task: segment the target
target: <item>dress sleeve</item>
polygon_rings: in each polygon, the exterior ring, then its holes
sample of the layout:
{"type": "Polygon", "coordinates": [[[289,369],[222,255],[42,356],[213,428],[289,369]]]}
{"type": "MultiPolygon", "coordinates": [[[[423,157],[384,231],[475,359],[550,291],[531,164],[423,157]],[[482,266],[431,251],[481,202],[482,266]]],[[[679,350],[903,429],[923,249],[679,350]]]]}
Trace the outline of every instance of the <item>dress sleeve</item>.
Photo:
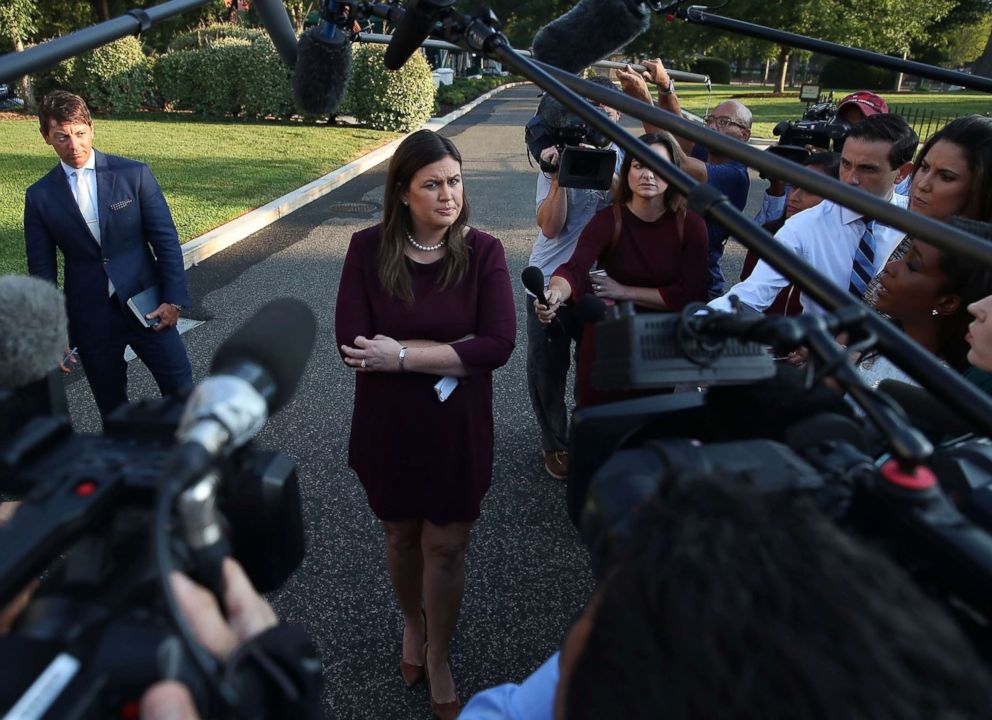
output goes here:
{"type": "Polygon", "coordinates": [[[667,308],[672,311],[680,310],[690,303],[706,301],[709,283],[708,256],[708,237],[705,223],[699,215],[687,210],[683,228],[683,240],[681,244],[678,273],[674,282],[658,288],[659,293],[667,308]]]}
{"type": "Polygon", "coordinates": [[[516,310],[503,245],[495,238],[479,235],[475,244],[475,252],[479,253],[479,266],[476,325],[473,338],[451,345],[470,374],[479,374],[489,372],[505,364],[509,359],[515,346],[516,334],[516,310]]]}
{"type": "Polygon", "coordinates": [[[335,330],[337,351],[341,354],[341,345],[353,346],[355,338],[360,335],[368,337],[373,337],[371,305],[366,280],[365,258],[363,251],[368,240],[362,233],[355,233],[351,239],[342,270],[335,308],[335,330]]]}
{"type": "Polygon", "coordinates": [[[570,259],[555,270],[552,276],[560,277],[570,284],[572,292],[571,302],[575,302],[578,296],[587,290],[589,285],[588,272],[605,251],[611,242],[614,229],[614,218],[611,205],[595,213],[580,234],[570,259]]]}

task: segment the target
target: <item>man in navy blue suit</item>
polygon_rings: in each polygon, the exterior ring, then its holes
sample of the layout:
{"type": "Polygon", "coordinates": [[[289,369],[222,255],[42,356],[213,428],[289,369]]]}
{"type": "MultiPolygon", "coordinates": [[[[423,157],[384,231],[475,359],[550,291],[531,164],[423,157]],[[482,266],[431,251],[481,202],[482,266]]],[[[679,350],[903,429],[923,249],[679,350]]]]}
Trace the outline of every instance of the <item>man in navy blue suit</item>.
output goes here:
{"type": "Polygon", "coordinates": [[[55,91],[43,98],[39,113],[41,134],[58,156],[61,162],[26,191],[24,225],[29,274],[57,282],[56,247],[64,257],[64,285],[71,343],[75,344],[102,417],[127,402],[127,368],[123,357],[125,346],[129,344],[153,374],[163,395],[179,395],[192,386],[191,365],[176,327],[180,310],[190,304],[182,256],[174,221],[158,184],[146,164],[93,150],[93,122],[84,100],[71,92],[55,91]],[[126,305],[129,299],[150,287],[157,287],[160,304],[146,316],[154,325],[146,328],[126,305]]]}

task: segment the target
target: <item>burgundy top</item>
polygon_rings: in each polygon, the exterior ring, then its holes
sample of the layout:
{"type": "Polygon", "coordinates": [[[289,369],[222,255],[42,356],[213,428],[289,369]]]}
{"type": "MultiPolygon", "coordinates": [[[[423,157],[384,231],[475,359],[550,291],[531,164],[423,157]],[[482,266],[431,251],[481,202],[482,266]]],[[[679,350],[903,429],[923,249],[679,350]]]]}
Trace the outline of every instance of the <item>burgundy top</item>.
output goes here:
{"type": "MultiPolygon", "coordinates": [[[[572,288],[572,303],[592,289],[588,273],[594,263],[621,284],[638,287],[655,287],[670,313],[680,311],[691,302],[707,300],[710,281],[708,266],[709,245],[706,224],[698,214],[687,209],[684,216],[681,242],[679,238],[678,214],[667,210],[656,222],[646,222],[635,215],[625,206],[621,206],[619,239],[612,243],[617,225],[612,205],[596,213],[581,233],[571,259],[552,274],[566,280],[572,288]]],[[[582,334],[577,361],[575,394],[577,408],[641,396],[643,392],[603,392],[591,384],[591,368],[595,355],[595,334],[588,325],[582,334]]]]}
{"type": "Polygon", "coordinates": [[[508,362],[516,341],[516,314],[503,247],[496,238],[471,228],[465,234],[471,257],[466,273],[458,285],[441,290],[437,285],[445,263],[441,260],[424,265],[407,260],[415,300],[412,306],[386,292],[379,280],[377,256],[381,240],[381,225],[354,233],[344,262],[335,313],[337,346],[354,345],[355,337],[382,334],[400,341],[423,339],[447,343],[473,333],[474,338],[451,345],[470,373],[443,403],[432,388],[440,376],[413,372],[381,372],[357,373],[348,460],[366,489],[372,509],[380,519],[391,521],[424,518],[436,524],[477,519],[482,498],[491,483],[493,452],[492,370],[508,362]]]}
{"type": "Polygon", "coordinates": [[[669,311],[679,311],[692,301],[706,302],[709,284],[708,263],[708,238],[704,220],[691,210],[686,210],[681,243],[678,238],[677,214],[667,210],[656,222],[646,222],[635,215],[625,206],[621,206],[621,229],[618,241],[614,245],[615,220],[613,208],[608,207],[596,213],[582,232],[570,260],[558,268],[553,274],[566,280],[572,288],[572,302],[591,290],[588,273],[595,262],[612,278],[624,285],[657,288],[669,311]]]}

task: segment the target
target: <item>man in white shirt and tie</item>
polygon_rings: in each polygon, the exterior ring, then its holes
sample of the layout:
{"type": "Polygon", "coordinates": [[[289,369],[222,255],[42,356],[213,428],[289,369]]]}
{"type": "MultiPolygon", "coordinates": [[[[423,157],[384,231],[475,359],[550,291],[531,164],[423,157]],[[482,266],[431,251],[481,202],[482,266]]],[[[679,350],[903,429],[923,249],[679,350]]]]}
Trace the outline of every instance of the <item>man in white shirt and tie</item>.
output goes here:
{"type": "Polygon", "coordinates": [[[78,347],[79,356],[102,417],[127,402],[127,369],[123,354],[129,344],[153,374],[163,395],[180,395],[192,385],[191,365],[176,327],[180,309],[190,304],[182,255],[175,226],[160,187],[145,163],[101,153],[93,149],[94,129],[85,100],[71,93],[57,90],[43,98],[39,112],[41,135],[61,161],[44,177],[27,189],[25,197],[24,225],[28,273],[56,283],[58,271],[56,248],[64,257],[64,283],[71,343],[78,347]],[[127,305],[129,298],[155,287],[159,303],[145,317],[151,327],[140,321],[127,305]]]}
{"type": "MultiPolygon", "coordinates": [[[[790,218],[774,237],[836,284],[860,298],[867,284],[884,266],[891,252],[906,235],[903,231],[868,221],[858,212],[826,200],[790,218]]],[[[897,115],[885,113],[867,117],[852,128],[845,141],[841,154],[840,180],[900,207],[907,207],[907,197],[894,193],[895,186],[910,172],[918,140],[917,134],[897,115]]],[[[734,286],[723,296],[710,302],[710,306],[720,310],[731,310],[730,296],[735,295],[743,305],[761,312],[772,303],[780,290],[790,284],[787,279],[762,260],[748,278],[734,286]]],[[[802,300],[804,312],[818,314],[824,310],[803,293],[802,300]]]]}

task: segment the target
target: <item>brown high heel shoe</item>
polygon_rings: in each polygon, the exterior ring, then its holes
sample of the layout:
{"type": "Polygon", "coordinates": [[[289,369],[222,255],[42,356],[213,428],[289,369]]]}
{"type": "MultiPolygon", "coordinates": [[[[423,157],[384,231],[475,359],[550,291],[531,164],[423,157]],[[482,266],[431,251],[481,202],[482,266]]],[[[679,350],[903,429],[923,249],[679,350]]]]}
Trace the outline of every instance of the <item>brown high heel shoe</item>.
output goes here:
{"type": "Polygon", "coordinates": [[[424,677],[426,684],[432,712],[435,718],[439,720],[456,720],[461,708],[461,704],[459,699],[456,694],[454,701],[443,703],[439,703],[435,701],[432,693],[429,675],[427,668],[428,648],[428,644],[425,643],[424,650],[424,677]]]}
{"type": "MultiPolygon", "coordinates": [[[[425,679],[425,665],[419,665],[407,662],[403,659],[401,650],[400,673],[402,678],[408,690],[421,682],[425,679]]],[[[424,629],[424,633],[426,638],[426,616],[422,609],[422,614],[424,629]]]]}

